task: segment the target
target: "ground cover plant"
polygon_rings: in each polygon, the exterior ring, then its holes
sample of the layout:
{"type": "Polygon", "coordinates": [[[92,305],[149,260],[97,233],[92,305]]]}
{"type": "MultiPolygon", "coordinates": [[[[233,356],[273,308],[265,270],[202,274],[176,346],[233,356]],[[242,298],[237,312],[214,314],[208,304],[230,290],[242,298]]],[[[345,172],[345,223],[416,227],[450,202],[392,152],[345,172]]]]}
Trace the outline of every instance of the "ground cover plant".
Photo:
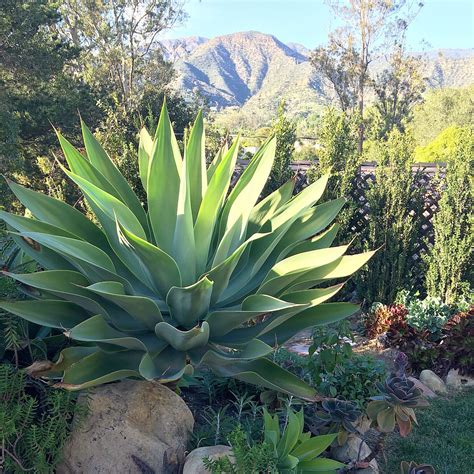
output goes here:
{"type": "Polygon", "coordinates": [[[35,373],[60,378],[60,386],[72,389],[81,389],[131,376],[168,382],[179,379],[196,365],[205,364],[222,376],[232,377],[309,399],[316,398],[316,390],[266,358],[276,344],[281,344],[303,329],[340,320],[354,313],[358,307],[350,303],[325,303],[342,288],[342,284],[313,288],[330,280],[346,278],[366,263],[374,252],[346,256],[348,245],[331,247],[338,226],[329,226],[345,202],[342,198],[314,206],[325,190],[327,175],[292,197],[294,182],[290,181],[255,205],[271,171],[275,152],[275,139],[271,138],[261,147],[228,194],[239,147],[238,138],[228,150],[221,150],[206,170],[203,117],[199,114],[187,140],[183,161],[164,104],[154,139],[143,129],[138,153],[140,177],[148,198],[146,209],[87,127],[83,123],[83,136],[87,157],[83,155],[58,133],[59,140],[69,169],[58,163],[68,177],[78,185],[95,215],[98,225],[65,203],[9,181],[11,189],[35,218],[1,212],[0,216],[13,230],[12,234],[19,247],[47,270],[28,274],[6,273],[26,289],[35,300],[0,302],[1,308],[35,323],[60,330],[75,344],[63,350],[57,361],[37,365],[35,373]]]}

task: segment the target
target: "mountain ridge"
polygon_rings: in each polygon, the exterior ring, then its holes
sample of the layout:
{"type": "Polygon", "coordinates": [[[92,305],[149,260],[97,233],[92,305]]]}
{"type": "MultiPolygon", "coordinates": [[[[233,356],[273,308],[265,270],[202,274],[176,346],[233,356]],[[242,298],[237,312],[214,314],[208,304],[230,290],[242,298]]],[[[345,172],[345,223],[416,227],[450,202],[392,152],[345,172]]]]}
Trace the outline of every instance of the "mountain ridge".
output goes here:
{"type": "MultiPolygon", "coordinates": [[[[310,50],[297,43],[284,43],[273,35],[252,31],[248,31],[219,36],[213,38],[191,37],[166,40],[163,48],[166,58],[174,63],[176,71],[176,78],[173,85],[190,99],[197,94],[204,96],[212,108],[226,115],[232,115],[238,107],[240,114],[247,117],[258,116],[260,121],[273,115],[281,99],[286,100],[290,115],[306,116],[325,104],[331,103],[335,100],[333,91],[314,70],[309,61],[310,50]]],[[[432,51],[423,54],[425,65],[423,72],[430,87],[461,87],[474,83],[474,49],[456,50],[445,49],[432,51]]]]}

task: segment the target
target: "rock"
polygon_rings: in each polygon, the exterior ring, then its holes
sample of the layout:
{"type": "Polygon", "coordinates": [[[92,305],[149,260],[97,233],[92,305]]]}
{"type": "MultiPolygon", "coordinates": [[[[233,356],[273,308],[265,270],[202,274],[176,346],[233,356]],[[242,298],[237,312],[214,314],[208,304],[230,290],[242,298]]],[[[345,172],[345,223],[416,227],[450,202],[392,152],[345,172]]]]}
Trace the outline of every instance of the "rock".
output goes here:
{"type": "MultiPolygon", "coordinates": [[[[125,473],[130,474],[168,474],[177,473],[184,463],[185,449],[194,424],[193,416],[184,401],[175,393],[163,385],[151,382],[126,380],[122,382],[100,386],[88,392],[89,414],[82,424],[73,433],[65,448],[63,461],[56,472],[60,474],[125,473]]],[[[86,395],[81,395],[83,404],[86,395]]]]}
{"type": "MultiPolygon", "coordinates": [[[[371,450],[367,444],[363,440],[356,436],[351,434],[348,438],[348,441],[342,446],[335,446],[331,447],[331,458],[344,463],[347,463],[360,461],[370,455],[371,450]]],[[[375,459],[369,463],[369,467],[365,468],[363,472],[371,473],[375,474],[379,472],[378,466],[375,459]]],[[[363,471],[357,471],[358,473],[363,471]]]]}
{"type": "Polygon", "coordinates": [[[421,390],[423,395],[427,398],[436,398],[436,393],[417,379],[414,377],[408,377],[408,379],[414,382],[416,387],[420,389],[421,390]]]}
{"type": "Polygon", "coordinates": [[[195,449],[189,453],[186,459],[183,471],[183,474],[210,474],[211,471],[207,470],[204,465],[203,458],[209,458],[214,460],[227,455],[233,461],[232,449],[228,446],[222,445],[216,445],[218,446],[204,447],[195,449]]]}
{"type": "Polygon", "coordinates": [[[425,385],[433,391],[439,393],[443,394],[447,393],[446,385],[440,377],[436,375],[433,371],[429,370],[423,370],[420,375],[419,380],[425,385]]]}
{"type": "Polygon", "coordinates": [[[464,387],[470,387],[474,386],[474,378],[464,375],[460,375],[458,369],[451,369],[448,373],[446,377],[446,384],[449,388],[458,390],[464,387]]]}

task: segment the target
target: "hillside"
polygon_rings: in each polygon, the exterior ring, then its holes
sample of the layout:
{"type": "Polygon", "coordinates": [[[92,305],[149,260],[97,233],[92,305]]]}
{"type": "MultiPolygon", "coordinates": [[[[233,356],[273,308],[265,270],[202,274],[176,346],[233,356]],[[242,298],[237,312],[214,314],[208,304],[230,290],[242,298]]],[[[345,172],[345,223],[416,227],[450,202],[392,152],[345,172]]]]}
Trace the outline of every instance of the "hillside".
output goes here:
{"type": "MultiPolygon", "coordinates": [[[[282,97],[286,100],[289,113],[296,116],[306,116],[333,100],[332,90],[323,84],[320,77],[315,73],[308,60],[309,50],[299,44],[294,43],[284,44],[272,35],[255,32],[241,32],[209,39],[198,37],[184,38],[163,42],[166,57],[174,62],[177,72],[175,86],[190,97],[197,92],[206,97],[211,107],[221,112],[220,116],[224,122],[228,120],[234,125],[240,125],[235,121],[240,121],[249,126],[257,126],[268,121],[275,111],[282,97]]],[[[459,87],[474,83],[474,50],[446,50],[444,51],[432,51],[425,55],[425,74],[431,87],[459,87]]]]}

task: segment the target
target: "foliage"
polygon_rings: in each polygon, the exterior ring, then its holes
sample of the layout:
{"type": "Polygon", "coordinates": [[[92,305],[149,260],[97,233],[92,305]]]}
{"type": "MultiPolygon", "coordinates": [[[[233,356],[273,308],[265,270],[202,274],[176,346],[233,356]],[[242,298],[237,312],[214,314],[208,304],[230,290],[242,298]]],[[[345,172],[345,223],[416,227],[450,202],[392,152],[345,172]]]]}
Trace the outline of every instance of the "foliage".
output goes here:
{"type": "Polygon", "coordinates": [[[425,82],[420,73],[421,58],[406,54],[402,46],[398,45],[390,55],[388,67],[378,74],[373,83],[374,92],[376,97],[371,118],[370,135],[379,139],[385,139],[394,128],[404,133],[406,124],[412,120],[413,107],[422,101],[422,94],[425,89],[425,82]]]}
{"type": "Polygon", "coordinates": [[[276,147],[275,158],[270,175],[269,180],[266,185],[264,191],[265,195],[274,191],[286,183],[292,176],[291,163],[294,151],[294,147],[296,139],[296,123],[288,119],[285,114],[285,103],[283,100],[279,105],[277,118],[273,124],[270,133],[276,137],[276,147]]]}
{"type": "Polygon", "coordinates": [[[470,127],[474,126],[474,85],[462,88],[437,88],[426,93],[423,103],[416,106],[414,110],[413,125],[415,141],[417,145],[422,146],[428,145],[447,128],[454,126],[457,127],[470,127]]]}
{"type": "Polygon", "coordinates": [[[229,434],[228,441],[232,449],[233,458],[232,462],[227,455],[214,460],[205,457],[204,462],[205,467],[213,474],[236,474],[259,473],[277,473],[275,458],[271,446],[265,442],[257,443],[249,441],[246,436],[240,425],[229,434]]]}
{"type": "Polygon", "coordinates": [[[293,197],[291,181],[254,206],[268,178],[274,160],[275,138],[269,139],[255,155],[228,195],[228,191],[238,152],[238,140],[205,169],[203,119],[200,113],[188,138],[183,162],[176,142],[167,110],[164,105],[154,140],[143,128],[138,152],[140,177],[147,192],[147,211],[87,127],[82,124],[87,159],[59,133],[59,139],[70,170],[60,167],[80,187],[101,228],[67,204],[10,182],[10,187],[37,219],[1,212],[1,217],[19,233],[13,237],[23,250],[47,270],[30,274],[7,273],[11,278],[40,291],[40,301],[0,302],[0,307],[35,323],[65,331],[65,335],[77,344],[64,350],[56,363],[49,363],[52,373],[63,372],[60,386],[81,389],[130,376],[167,381],[178,380],[195,366],[203,364],[222,376],[231,377],[310,400],[316,397],[316,390],[264,357],[272,352],[272,345],[282,344],[303,329],[344,319],[356,311],[358,306],[348,303],[324,303],[339,291],[343,285],[311,289],[321,282],[347,277],[367,262],[374,252],[344,256],[348,246],[328,248],[334,238],[333,227],[322,233],[336,216],[343,203],[332,201],[313,207],[324,192],[327,177],[322,178],[293,197]]]}
{"type": "Polygon", "coordinates": [[[73,414],[75,419],[75,423],[80,421],[87,411],[86,405],[77,406],[73,394],[64,391],[50,388],[38,382],[29,380],[23,371],[16,371],[10,365],[0,364],[0,467],[4,472],[13,473],[19,473],[27,471],[46,473],[53,473],[56,466],[61,459],[62,448],[71,431],[73,414]]]}
{"type": "Polygon", "coordinates": [[[451,308],[439,298],[433,297],[427,297],[424,299],[413,298],[408,301],[406,319],[408,325],[419,331],[427,331],[431,334],[438,334],[446,323],[451,315],[451,308]]]}
{"type": "Polygon", "coordinates": [[[405,288],[409,289],[414,283],[414,277],[421,272],[420,264],[412,258],[417,248],[420,228],[423,202],[423,190],[416,176],[412,174],[413,141],[409,134],[402,134],[395,129],[386,141],[377,143],[378,164],[375,173],[375,181],[371,183],[366,193],[367,205],[370,210],[368,222],[361,234],[361,242],[364,247],[381,247],[369,266],[369,272],[360,275],[359,284],[359,294],[365,298],[369,304],[378,301],[387,302],[394,301],[396,295],[399,290],[405,288]]]}
{"type": "Polygon", "coordinates": [[[317,152],[318,160],[308,173],[308,178],[311,182],[327,173],[331,173],[326,193],[327,199],[344,199],[348,201],[340,215],[337,223],[341,226],[340,239],[344,240],[350,233],[350,224],[356,210],[357,205],[352,198],[355,190],[357,173],[360,163],[360,158],[357,152],[358,130],[359,119],[354,116],[348,116],[331,107],[323,114],[318,131],[318,142],[320,146],[317,152]]]}
{"type": "Polygon", "coordinates": [[[421,390],[416,386],[414,381],[408,379],[404,373],[389,377],[384,384],[378,384],[381,395],[372,397],[372,400],[367,407],[367,413],[369,417],[381,432],[393,432],[397,424],[401,437],[405,437],[412,431],[412,422],[417,422],[414,409],[427,406],[428,402],[423,398],[421,390]]]}
{"type": "MultiPolygon", "coordinates": [[[[80,106],[83,117],[93,124],[97,122],[99,115],[95,107],[96,94],[67,68],[77,55],[77,50],[57,34],[56,30],[60,19],[57,8],[57,2],[50,2],[46,0],[4,0],[0,6],[0,44],[2,45],[0,55],[0,121],[2,125],[0,132],[0,174],[12,177],[24,183],[28,183],[47,192],[51,192],[49,185],[56,187],[65,184],[55,179],[54,172],[52,181],[45,179],[45,170],[40,167],[37,160],[47,161],[44,157],[51,149],[55,140],[50,122],[57,123],[73,137],[79,132],[76,122],[77,111],[80,106]]],[[[0,182],[0,194],[2,198],[2,205],[8,210],[17,206],[3,178],[0,182]]],[[[64,196],[74,201],[78,198],[70,196],[68,189],[62,189],[64,196]]]]}
{"type": "Polygon", "coordinates": [[[330,327],[326,329],[315,329],[314,334],[314,341],[310,349],[310,357],[308,361],[307,369],[312,379],[312,383],[324,394],[332,397],[336,397],[355,402],[360,407],[365,406],[367,399],[376,393],[376,382],[385,379],[385,367],[382,361],[377,360],[369,356],[353,355],[348,336],[352,337],[349,327],[343,325],[338,327],[330,327]]]}
{"type": "Polygon", "coordinates": [[[440,473],[464,473],[472,471],[472,460],[474,456],[474,446],[472,442],[474,435],[474,428],[471,415],[474,398],[474,390],[467,390],[450,397],[440,397],[430,401],[430,406],[417,413],[418,423],[408,437],[402,438],[395,433],[389,436],[386,444],[385,455],[379,462],[380,469],[388,473],[399,472],[401,459],[409,459],[421,464],[430,464],[440,473]]]}
{"type": "Polygon", "coordinates": [[[143,97],[147,90],[161,90],[163,86],[169,82],[170,66],[164,62],[162,50],[158,42],[158,35],[184,20],[183,2],[179,0],[138,0],[131,4],[126,0],[115,0],[111,2],[92,2],[85,0],[62,0],[60,10],[63,20],[59,26],[61,33],[68,38],[75,47],[81,49],[81,56],[77,62],[76,68],[84,79],[95,88],[105,88],[110,98],[117,101],[121,109],[128,113],[138,109],[139,104],[143,103],[143,97]]]}
{"type": "Polygon", "coordinates": [[[474,200],[474,194],[472,182],[474,147],[474,130],[465,129],[460,135],[455,151],[447,164],[446,173],[438,211],[433,219],[434,233],[434,244],[429,254],[426,258],[427,267],[426,278],[426,286],[428,294],[442,298],[447,303],[454,302],[466,292],[466,287],[474,286],[474,260],[472,249],[474,242],[474,229],[472,211],[474,200]]]}
{"type": "Polygon", "coordinates": [[[461,140],[463,132],[467,129],[456,126],[450,126],[439,133],[431,142],[424,146],[417,146],[415,150],[415,161],[420,162],[442,162],[446,163],[451,160],[453,156],[457,153],[460,141],[461,140]]]}

